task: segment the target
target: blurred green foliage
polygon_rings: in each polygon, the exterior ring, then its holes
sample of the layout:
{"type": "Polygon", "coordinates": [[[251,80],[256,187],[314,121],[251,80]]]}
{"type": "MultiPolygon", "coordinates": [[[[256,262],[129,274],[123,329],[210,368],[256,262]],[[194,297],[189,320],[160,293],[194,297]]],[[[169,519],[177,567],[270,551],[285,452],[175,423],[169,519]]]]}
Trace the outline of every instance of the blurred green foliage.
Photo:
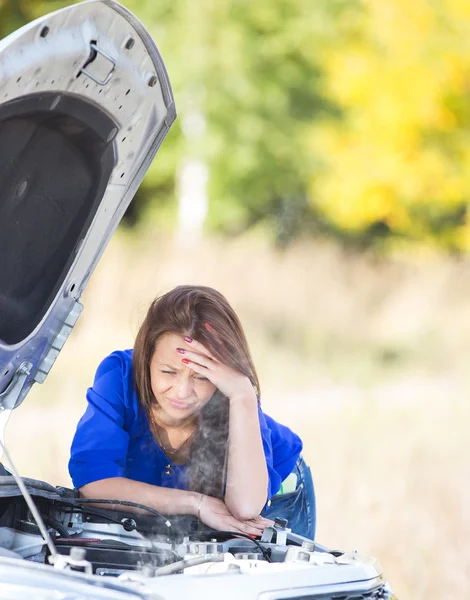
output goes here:
{"type": "MultiPolygon", "coordinates": [[[[391,247],[415,243],[461,252],[470,248],[470,226],[468,208],[470,165],[468,90],[470,82],[469,4],[460,0],[318,0],[314,3],[309,0],[127,0],[124,4],[140,18],[154,37],[168,68],[180,117],[146,178],[126,219],[132,224],[149,210],[169,214],[175,211],[176,174],[183,161],[189,158],[203,160],[210,166],[208,227],[231,236],[259,225],[283,246],[302,233],[331,235],[346,243],[391,247]]],[[[35,17],[71,3],[57,0],[2,0],[0,7],[0,35],[5,35],[35,17]]]]}

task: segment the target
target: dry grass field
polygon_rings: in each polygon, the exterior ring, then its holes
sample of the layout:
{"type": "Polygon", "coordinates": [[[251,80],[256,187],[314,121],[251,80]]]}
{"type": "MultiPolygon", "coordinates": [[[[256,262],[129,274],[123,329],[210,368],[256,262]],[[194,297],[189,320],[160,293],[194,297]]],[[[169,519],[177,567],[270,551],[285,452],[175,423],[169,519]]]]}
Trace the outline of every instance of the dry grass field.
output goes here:
{"type": "Polygon", "coordinates": [[[13,414],[7,432],[7,444],[21,474],[70,487],[67,471],[68,450],[76,422],[84,408],[84,395],[98,361],[114,348],[130,347],[150,298],[180,283],[198,283],[215,286],[229,298],[243,320],[262,382],[262,400],[265,411],[292,426],[305,440],[305,455],[312,468],[317,491],[318,513],[317,540],[331,547],[359,550],[379,558],[400,600],[445,600],[468,597],[470,586],[470,377],[468,367],[470,352],[470,266],[465,262],[419,257],[385,261],[370,256],[349,254],[327,244],[300,243],[282,254],[273,251],[257,239],[245,238],[230,242],[207,240],[196,247],[185,247],[143,232],[138,242],[121,232],[113,238],[83,297],[84,312],[46,383],[34,389],[24,404],[13,414]]]}

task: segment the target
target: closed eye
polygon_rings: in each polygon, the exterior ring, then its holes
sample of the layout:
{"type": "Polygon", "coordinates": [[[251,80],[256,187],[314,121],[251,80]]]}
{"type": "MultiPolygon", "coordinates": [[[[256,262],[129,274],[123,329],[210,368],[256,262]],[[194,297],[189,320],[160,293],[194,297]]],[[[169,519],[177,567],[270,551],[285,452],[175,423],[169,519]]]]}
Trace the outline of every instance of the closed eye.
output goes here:
{"type": "Polygon", "coordinates": [[[210,380],[206,377],[202,376],[196,376],[194,377],[196,380],[203,381],[208,381],[210,380]]]}
{"type": "Polygon", "coordinates": [[[165,370],[161,370],[162,373],[168,374],[172,374],[173,375],[177,373],[174,371],[165,370]]]}

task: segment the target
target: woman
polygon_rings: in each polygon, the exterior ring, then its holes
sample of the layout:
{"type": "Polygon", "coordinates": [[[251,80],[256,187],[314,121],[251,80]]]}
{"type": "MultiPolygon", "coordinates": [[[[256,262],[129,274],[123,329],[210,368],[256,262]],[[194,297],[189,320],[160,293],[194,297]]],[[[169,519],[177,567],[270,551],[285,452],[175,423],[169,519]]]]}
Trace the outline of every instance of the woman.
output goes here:
{"type": "Polygon", "coordinates": [[[72,445],[69,469],[74,484],[84,497],[131,501],[146,505],[166,514],[193,514],[211,528],[259,534],[273,516],[285,516],[294,532],[313,538],[315,530],[315,502],[310,472],[300,456],[302,444],[298,436],[263,413],[259,401],[259,382],[239,319],[224,297],[214,289],[200,286],[180,286],[153,301],[138,333],[133,350],[114,352],[99,365],[93,385],[87,392],[88,407],[78,426],[72,445]],[[281,493],[283,485],[291,487],[288,493],[281,493]]]}

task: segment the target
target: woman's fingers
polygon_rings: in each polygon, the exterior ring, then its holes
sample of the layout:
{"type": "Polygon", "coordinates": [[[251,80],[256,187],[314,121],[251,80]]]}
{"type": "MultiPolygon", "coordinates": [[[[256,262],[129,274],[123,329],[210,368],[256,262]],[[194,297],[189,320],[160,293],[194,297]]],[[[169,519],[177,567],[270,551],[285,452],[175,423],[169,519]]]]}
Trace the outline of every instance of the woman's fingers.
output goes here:
{"type": "Polygon", "coordinates": [[[253,519],[245,521],[241,521],[234,517],[228,510],[224,502],[208,496],[206,496],[206,502],[202,504],[201,518],[205,524],[215,529],[221,530],[225,530],[258,536],[261,535],[265,527],[270,525],[274,522],[259,516],[253,519]]]}
{"type": "Polygon", "coordinates": [[[189,337],[185,337],[184,339],[186,343],[195,352],[206,356],[214,362],[218,362],[216,358],[212,354],[203,344],[194,339],[189,337]]]}
{"type": "Polygon", "coordinates": [[[269,520],[259,516],[253,519],[245,521],[240,521],[234,518],[233,524],[241,531],[245,533],[260,535],[266,527],[273,525],[273,521],[269,520]]]}
{"type": "Polygon", "coordinates": [[[259,535],[262,533],[262,529],[251,524],[247,522],[240,522],[235,519],[231,524],[233,528],[232,530],[247,534],[255,535],[259,535]]]}
{"type": "Polygon", "coordinates": [[[180,354],[182,363],[186,365],[197,373],[205,376],[229,399],[242,396],[247,397],[251,395],[256,396],[250,379],[242,373],[217,360],[207,349],[203,344],[189,337],[185,337],[186,346],[176,348],[176,352],[180,354]]]}
{"type": "Polygon", "coordinates": [[[206,369],[209,369],[215,365],[214,361],[209,357],[199,353],[181,348],[176,348],[177,352],[183,356],[189,362],[183,361],[186,364],[193,364],[198,365],[206,369]]]}
{"type": "Polygon", "coordinates": [[[203,522],[210,527],[220,530],[226,530],[259,536],[262,532],[264,525],[258,518],[252,521],[241,521],[237,519],[231,514],[223,501],[209,496],[205,496],[205,501],[202,503],[200,517],[203,522]]]}
{"type": "Polygon", "coordinates": [[[230,531],[259,536],[263,532],[260,528],[250,524],[247,522],[243,522],[239,521],[232,516],[228,515],[224,515],[220,517],[213,521],[209,517],[207,524],[215,528],[216,529],[230,531]]]}
{"type": "Polygon", "coordinates": [[[249,522],[251,522],[258,526],[263,528],[272,526],[274,525],[274,521],[269,519],[267,519],[261,516],[259,516],[249,522]]]}
{"type": "Polygon", "coordinates": [[[231,524],[233,525],[234,529],[246,534],[261,536],[265,528],[273,525],[275,523],[271,520],[261,517],[257,517],[248,521],[241,522],[235,519],[231,524]]]}
{"type": "Polygon", "coordinates": [[[201,508],[201,520],[207,525],[215,529],[237,532],[256,536],[260,536],[266,527],[273,525],[273,521],[260,516],[244,521],[239,520],[230,513],[225,503],[221,500],[208,496],[206,496],[201,508]]]}

